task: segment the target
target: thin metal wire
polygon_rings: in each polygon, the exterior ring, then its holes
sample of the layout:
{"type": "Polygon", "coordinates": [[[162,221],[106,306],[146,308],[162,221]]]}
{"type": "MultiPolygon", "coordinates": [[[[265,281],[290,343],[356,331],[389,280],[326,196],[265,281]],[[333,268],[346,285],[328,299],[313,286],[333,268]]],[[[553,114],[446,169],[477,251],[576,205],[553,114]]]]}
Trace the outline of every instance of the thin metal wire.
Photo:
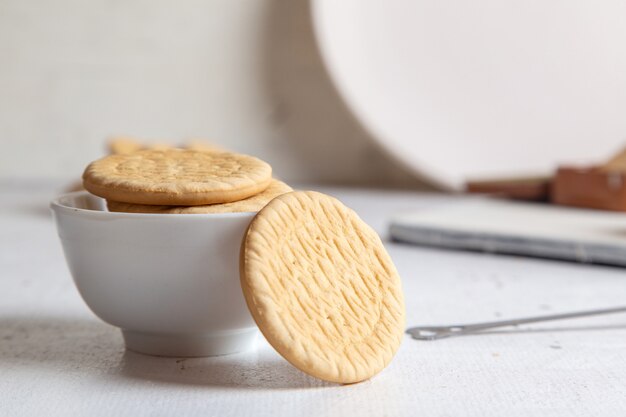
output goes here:
{"type": "Polygon", "coordinates": [[[495,328],[513,326],[524,324],[584,317],[599,315],[621,313],[626,312],[626,306],[568,313],[548,315],[514,319],[467,324],[440,326],[419,326],[408,328],[405,332],[411,335],[413,339],[431,341],[454,336],[458,336],[495,328]]]}

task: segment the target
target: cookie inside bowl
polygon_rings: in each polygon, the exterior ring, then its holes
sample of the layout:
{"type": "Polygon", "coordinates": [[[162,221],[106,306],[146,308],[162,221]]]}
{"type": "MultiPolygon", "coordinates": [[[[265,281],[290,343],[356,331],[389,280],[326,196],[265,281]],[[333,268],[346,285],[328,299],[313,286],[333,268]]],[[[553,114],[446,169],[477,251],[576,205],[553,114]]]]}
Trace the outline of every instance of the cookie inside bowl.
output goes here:
{"type": "Polygon", "coordinates": [[[163,205],[148,205],[136,204],[107,200],[107,207],[109,211],[116,212],[139,213],[172,214],[207,214],[247,212],[257,212],[265,206],[276,197],[288,192],[293,191],[291,187],[285,183],[276,179],[272,179],[268,187],[263,191],[255,195],[242,200],[227,203],[189,206],[163,205]]]}
{"type": "Polygon", "coordinates": [[[340,383],[356,383],[374,376],[389,364],[403,339],[404,305],[399,275],[379,236],[356,213],[332,197],[312,191],[294,191],[286,184],[271,178],[271,166],[255,158],[238,154],[171,149],[163,151],[151,150],[112,155],[89,164],[82,178],[87,191],[61,196],[51,204],[66,258],[79,292],[93,312],[104,321],[121,328],[127,349],[149,354],[169,356],[206,356],[238,352],[252,347],[258,328],[277,352],[301,371],[323,380],[340,383]]]}

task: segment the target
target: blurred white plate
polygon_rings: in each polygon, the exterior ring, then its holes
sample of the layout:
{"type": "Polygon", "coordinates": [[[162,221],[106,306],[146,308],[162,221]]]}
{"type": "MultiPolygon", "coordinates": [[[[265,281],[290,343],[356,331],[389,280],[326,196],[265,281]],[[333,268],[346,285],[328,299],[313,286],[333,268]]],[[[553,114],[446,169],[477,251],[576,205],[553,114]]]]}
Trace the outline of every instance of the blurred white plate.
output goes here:
{"type": "Polygon", "coordinates": [[[559,162],[602,160],[622,147],[626,138],[626,2],[619,0],[594,1],[548,0],[515,1],[511,0],[448,1],[401,0],[314,0],[312,9],[315,31],[325,63],[340,93],[356,116],[388,152],[420,174],[443,186],[459,189],[466,178],[513,174],[547,173],[559,162]]]}

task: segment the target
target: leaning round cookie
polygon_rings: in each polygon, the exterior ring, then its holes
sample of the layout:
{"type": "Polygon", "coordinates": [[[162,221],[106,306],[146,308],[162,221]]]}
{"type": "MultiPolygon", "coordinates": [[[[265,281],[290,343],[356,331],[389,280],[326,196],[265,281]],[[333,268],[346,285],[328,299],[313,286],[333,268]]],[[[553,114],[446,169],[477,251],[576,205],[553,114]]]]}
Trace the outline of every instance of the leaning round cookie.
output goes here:
{"type": "Polygon", "coordinates": [[[174,148],[163,150],[144,150],[127,154],[111,155],[91,163],[86,169],[83,175],[83,182],[85,189],[94,194],[110,200],[136,204],[165,205],[196,205],[226,203],[241,200],[257,194],[266,189],[270,182],[272,170],[270,165],[254,157],[227,152],[208,152],[174,148]]]}
{"type": "Polygon", "coordinates": [[[106,200],[109,211],[116,212],[139,213],[172,214],[207,214],[224,213],[247,212],[257,212],[270,202],[274,198],[293,190],[290,186],[279,180],[273,179],[268,188],[260,193],[246,199],[229,203],[192,206],[173,206],[151,205],[142,205],[118,202],[110,200],[106,200]]]}
{"type": "Polygon", "coordinates": [[[351,210],[332,197],[315,192],[300,192],[296,191],[278,196],[258,213],[250,225],[242,247],[240,272],[243,292],[249,309],[259,328],[272,346],[293,365],[308,374],[327,381],[342,383],[354,383],[370,378],[387,366],[392,359],[402,340],[405,320],[403,295],[399,276],[378,235],[351,210]]]}

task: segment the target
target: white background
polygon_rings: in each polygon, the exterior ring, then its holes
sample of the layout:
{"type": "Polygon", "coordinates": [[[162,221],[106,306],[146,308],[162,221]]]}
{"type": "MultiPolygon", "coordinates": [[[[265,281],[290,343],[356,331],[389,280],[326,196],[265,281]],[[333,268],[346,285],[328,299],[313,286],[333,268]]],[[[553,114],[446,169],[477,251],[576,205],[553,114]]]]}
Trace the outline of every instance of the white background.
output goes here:
{"type": "Polygon", "coordinates": [[[78,1],[2,0],[0,7],[0,179],[53,177],[73,177],[79,174],[86,163],[102,155],[105,137],[114,134],[126,134],[162,141],[196,137],[207,138],[228,148],[257,155],[271,162],[277,174],[288,180],[372,184],[413,183],[413,179],[379,151],[342,103],[324,70],[313,36],[308,1],[237,0],[181,0],[78,1]]]}

